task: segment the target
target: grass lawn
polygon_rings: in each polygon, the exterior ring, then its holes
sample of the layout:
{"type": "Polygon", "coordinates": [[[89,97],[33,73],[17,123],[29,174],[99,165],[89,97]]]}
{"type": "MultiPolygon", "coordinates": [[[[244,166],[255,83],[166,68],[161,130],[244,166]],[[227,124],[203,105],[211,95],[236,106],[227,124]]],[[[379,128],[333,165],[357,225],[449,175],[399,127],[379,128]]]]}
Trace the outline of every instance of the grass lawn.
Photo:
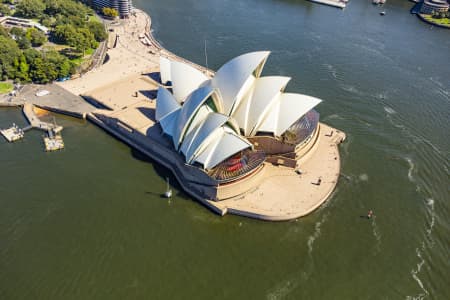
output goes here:
{"type": "Polygon", "coordinates": [[[8,82],[0,82],[0,94],[4,94],[9,92],[13,90],[13,84],[8,82]]]}
{"type": "Polygon", "coordinates": [[[96,15],[90,15],[89,18],[89,20],[87,21],[92,22],[96,22],[101,23],[101,19],[98,19],[100,18],[96,15]]]}
{"type": "Polygon", "coordinates": [[[92,49],[90,48],[85,51],[85,56],[89,56],[93,54],[95,51],[95,49],[92,49]]]}

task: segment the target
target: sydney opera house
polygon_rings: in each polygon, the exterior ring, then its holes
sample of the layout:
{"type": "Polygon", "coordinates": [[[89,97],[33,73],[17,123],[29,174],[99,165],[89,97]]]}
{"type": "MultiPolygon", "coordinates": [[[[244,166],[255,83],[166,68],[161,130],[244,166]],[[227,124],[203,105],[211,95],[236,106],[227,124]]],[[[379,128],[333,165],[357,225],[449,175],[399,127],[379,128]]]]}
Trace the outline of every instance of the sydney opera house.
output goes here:
{"type": "Polygon", "coordinates": [[[171,84],[172,93],[164,87],[159,87],[156,106],[156,118],[165,134],[172,140],[174,149],[182,155],[186,163],[203,169],[213,178],[221,183],[235,181],[256,171],[266,159],[266,155],[276,156],[278,163],[296,168],[292,153],[296,146],[306,143],[315,132],[318,124],[318,113],[312,109],[322,100],[301,94],[284,93],[285,88],[291,78],[278,76],[260,76],[269,54],[268,50],[245,54],[233,59],[221,67],[211,79],[195,68],[180,62],[172,62],[164,58],[161,59],[161,77],[163,82],[171,84]]]}
{"type": "Polygon", "coordinates": [[[114,133],[148,155],[171,171],[186,192],[221,215],[231,213],[268,220],[288,220],[307,214],[322,204],[329,196],[335,187],[339,175],[340,161],[337,145],[345,138],[346,134],[319,122],[319,113],[313,109],[322,101],[311,96],[284,92],[290,77],[274,76],[260,76],[270,52],[262,51],[244,54],[228,61],[212,75],[189,64],[160,57],[160,82],[157,91],[156,101],[146,104],[152,112],[146,120],[148,124],[137,130],[131,126],[132,119],[124,120],[107,113],[96,113],[95,117],[100,125],[108,129],[114,127],[114,133]]]}

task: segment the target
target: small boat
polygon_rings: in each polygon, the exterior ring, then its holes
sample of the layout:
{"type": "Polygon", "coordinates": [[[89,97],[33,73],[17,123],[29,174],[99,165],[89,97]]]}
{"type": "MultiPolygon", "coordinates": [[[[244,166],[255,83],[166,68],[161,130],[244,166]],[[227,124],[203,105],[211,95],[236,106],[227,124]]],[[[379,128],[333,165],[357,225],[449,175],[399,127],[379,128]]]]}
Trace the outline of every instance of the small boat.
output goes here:
{"type": "Polygon", "coordinates": [[[172,196],[172,190],[170,188],[169,178],[167,176],[167,187],[165,192],[164,195],[165,198],[171,198],[172,196]]]}
{"type": "Polygon", "coordinates": [[[385,15],[385,11],[383,11],[379,13],[381,14],[379,15],[384,16],[385,15]]]}

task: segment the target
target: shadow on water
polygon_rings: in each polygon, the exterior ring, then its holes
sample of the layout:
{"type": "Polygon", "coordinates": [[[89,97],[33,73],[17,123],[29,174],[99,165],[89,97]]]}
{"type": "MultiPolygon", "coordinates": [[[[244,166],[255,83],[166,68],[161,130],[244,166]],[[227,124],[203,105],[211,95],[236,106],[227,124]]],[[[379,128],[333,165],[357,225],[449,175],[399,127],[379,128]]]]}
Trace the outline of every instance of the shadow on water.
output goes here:
{"type": "MultiPolygon", "coordinates": [[[[171,171],[159,164],[149,157],[140,151],[133,148],[131,148],[131,154],[133,158],[142,162],[152,164],[156,174],[164,181],[169,177],[170,185],[176,191],[175,195],[179,198],[185,199],[186,200],[191,199],[183,190],[178,181],[171,171]]],[[[150,191],[146,191],[145,193],[150,195],[159,196],[160,198],[164,198],[163,193],[165,192],[161,190],[161,193],[150,191]]]]}

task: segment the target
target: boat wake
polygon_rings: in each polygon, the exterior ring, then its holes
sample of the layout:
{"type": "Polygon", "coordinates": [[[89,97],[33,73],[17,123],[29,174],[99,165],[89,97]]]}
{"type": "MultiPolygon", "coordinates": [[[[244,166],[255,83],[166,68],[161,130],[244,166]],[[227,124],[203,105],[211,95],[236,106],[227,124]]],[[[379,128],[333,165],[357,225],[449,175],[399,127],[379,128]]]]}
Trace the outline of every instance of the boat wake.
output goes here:
{"type": "Polygon", "coordinates": [[[358,95],[359,96],[363,96],[364,94],[364,93],[358,90],[355,86],[344,84],[340,84],[341,89],[349,93],[358,95]]]}
{"type": "Polygon", "coordinates": [[[269,300],[274,300],[283,299],[295,289],[299,286],[299,282],[297,278],[293,277],[289,279],[281,282],[275,286],[274,290],[268,293],[267,298],[269,300]]]}
{"type": "Polygon", "coordinates": [[[448,101],[450,101],[450,93],[449,91],[445,89],[445,87],[440,81],[433,77],[429,77],[429,80],[438,87],[435,89],[434,90],[437,94],[441,96],[448,101]]]}
{"type": "MultiPolygon", "coordinates": [[[[279,283],[268,292],[266,298],[272,300],[283,299],[285,298],[296,289],[297,289],[301,281],[307,281],[311,273],[313,266],[312,258],[308,260],[305,260],[307,266],[302,270],[304,271],[293,274],[286,279],[279,283]]],[[[313,247],[314,243],[321,235],[321,228],[328,218],[329,213],[325,213],[319,221],[314,224],[314,231],[307,239],[308,254],[311,258],[313,251],[313,247]]]]}
{"type": "Polygon", "coordinates": [[[415,183],[415,180],[413,176],[413,172],[415,168],[415,165],[411,158],[407,157],[403,158],[405,159],[409,166],[407,175],[410,182],[415,183]]]}
{"type": "Polygon", "coordinates": [[[376,243],[374,250],[374,255],[375,255],[381,252],[381,235],[377,226],[376,221],[376,216],[374,216],[371,223],[373,236],[375,237],[376,243]]]}
{"type": "Polygon", "coordinates": [[[418,262],[415,267],[411,269],[410,273],[413,279],[418,285],[422,291],[418,295],[410,296],[405,297],[408,300],[416,300],[423,299],[430,294],[429,293],[419,276],[420,271],[421,272],[422,268],[426,262],[424,258],[422,257],[422,253],[428,249],[432,248],[434,244],[432,240],[432,232],[435,225],[435,220],[434,199],[427,199],[426,202],[427,212],[430,219],[429,224],[425,232],[426,232],[425,237],[421,244],[421,246],[416,248],[416,255],[418,259],[418,262]],[[428,247],[426,241],[430,241],[428,247]]]}
{"type": "Polygon", "coordinates": [[[339,79],[338,76],[338,72],[336,68],[334,66],[330,64],[322,64],[322,66],[324,66],[328,72],[329,73],[331,74],[333,78],[338,79],[339,79]]]}
{"type": "Polygon", "coordinates": [[[313,234],[309,236],[307,240],[308,252],[309,255],[312,256],[313,249],[313,245],[316,239],[320,237],[321,233],[321,227],[326,220],[327,220],[329,213],[323,215],[320,221],[316,222],[314,228],[315,228],[313,234]]]}
{"type": "Polygon", "coordinates": [[[396,111],[393,109],[387,106],[385,106],[383,107],[385,112],[391,115],[394,114],[396,114],[396,111]]]}
{"type": "Polygon", "coordinates": [[[343,119],[340,115],[336,114],[332,114],[328,116],[327,115],[324,119],[323,117],[323,121],[325,121],[335,119],[341,119],[341,120],[343,119]]]}
{"type": "Polygon", "coordinates": [[[358,177],[359,181],[363,181],[366,182],[370,179],[369,178],[368,174],[362,173],[364,174],[360,174],[358,177]]]}

